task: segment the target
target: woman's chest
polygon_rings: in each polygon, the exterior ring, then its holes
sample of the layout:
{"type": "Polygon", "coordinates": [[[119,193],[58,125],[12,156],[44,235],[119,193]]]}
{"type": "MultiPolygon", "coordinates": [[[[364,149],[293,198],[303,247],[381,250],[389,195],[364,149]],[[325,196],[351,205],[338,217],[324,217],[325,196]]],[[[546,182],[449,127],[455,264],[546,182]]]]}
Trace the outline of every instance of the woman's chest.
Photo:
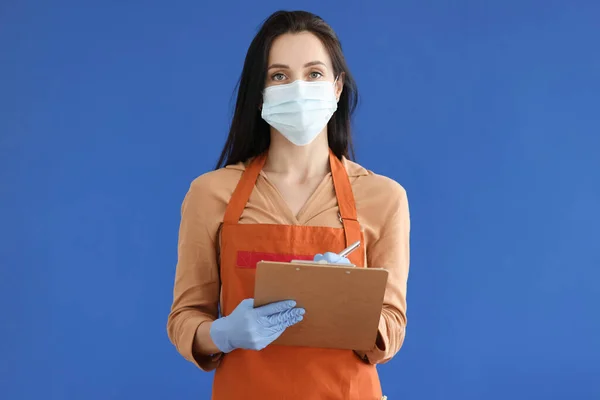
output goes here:
{"type": "Polygon", "coordinates": [[[275,179],[267,179],[261,176],[257,181],[252,193],[241,216],[240,222],[244,224],[249,223],[318,226],[341,227],[338,214],[338,204],[334,189],[330,178],[326,179],[313,180],[300,184],[295,184],[275,179]]]}

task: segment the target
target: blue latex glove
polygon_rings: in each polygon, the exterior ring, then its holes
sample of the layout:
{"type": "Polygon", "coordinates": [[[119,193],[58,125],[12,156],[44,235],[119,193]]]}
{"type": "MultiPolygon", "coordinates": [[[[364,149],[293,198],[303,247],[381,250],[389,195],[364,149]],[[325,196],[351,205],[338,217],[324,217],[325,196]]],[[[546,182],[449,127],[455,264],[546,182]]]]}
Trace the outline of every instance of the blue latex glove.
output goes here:
{"type": "Polygon", "coordinates": [[[228,353],[236,349],[260,350],[264,348],[280,336],[286,328],[300,322],[306,310],[296,307],[296,301],[282,301],[255,308],[253,299],[245,299],[238,305],[230,315],[215,320],[210,327],[210,336],[217,348],[224,353],[228,353]]]}
{"type": "Polygon", "coordinates": [[[346,258],[345,257],[341,257],[337,254],[332,252],[327,252],[323,254],[319,254],[315,255],[313,261],[319,262],[324,260],[328,263],[349,264],[350,264],[350,261],[346,258]]]}

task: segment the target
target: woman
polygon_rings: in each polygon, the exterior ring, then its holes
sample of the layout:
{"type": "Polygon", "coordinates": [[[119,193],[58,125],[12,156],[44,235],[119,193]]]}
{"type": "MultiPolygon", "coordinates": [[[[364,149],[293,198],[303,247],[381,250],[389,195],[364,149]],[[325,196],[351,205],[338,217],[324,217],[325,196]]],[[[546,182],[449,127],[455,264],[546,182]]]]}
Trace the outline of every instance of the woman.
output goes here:
{"type": "Polygon", "coordinates": [[[356,85],[348,69],[335,33],[321,18],[306,12],[277,12],[267,19],[249,47],[241,77],[231,129],[216,170],[194,179],[183,202],[173,303],[168,322],[169,337],[182,355],[206,372],[216,369],[213,387],[213,399],[381,399],[382,393],[375,365],[390,360],[403,344],[406,322],[406,289],[409,259],[409,214],[405,190],[391,179],[375,174],[348,159],[351,152],[350,119],[357,100],[356,85]],[[290,301],[253,308],[254,267],[263,258],[286,260],[308,256],[332,262],[350,262],[361,267],[374,266],[388,269],[389,275],[377,338],[369,352],[270,345],[286,328],[302,320],[304,311],[290,301]],[[334,254],[359,239],[363,245],[345,260],[334,254]]]}

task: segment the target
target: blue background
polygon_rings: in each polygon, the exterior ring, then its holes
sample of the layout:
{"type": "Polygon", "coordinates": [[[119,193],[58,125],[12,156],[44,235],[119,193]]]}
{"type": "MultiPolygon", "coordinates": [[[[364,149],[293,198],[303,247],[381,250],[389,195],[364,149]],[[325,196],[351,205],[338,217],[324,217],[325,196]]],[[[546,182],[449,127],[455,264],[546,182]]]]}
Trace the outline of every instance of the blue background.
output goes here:
{"type": "Polygon", "coordinates": [[[166,320],[171,302],[181,201],[192,179],[212,168],[225,139],[233,104],[233,92],[248,46],[262,20],[277,9],[307,9],[324,17],[338,33],[363,97],[355,123],[358,161],[369,169],[396,179],[407,189],[412,213],[412,257],[408,297],[408,335],[400,354],[379,369],[389,399],[600,399],[600,329],[598,285],[600,257],[600,1],[427,1],[380,2],[260,1],[213,2],[82,1],[3,1],[0,8],[0,381],[2,399],[208,399],[212,377],[184,361],[166,338],[166,320]]]}

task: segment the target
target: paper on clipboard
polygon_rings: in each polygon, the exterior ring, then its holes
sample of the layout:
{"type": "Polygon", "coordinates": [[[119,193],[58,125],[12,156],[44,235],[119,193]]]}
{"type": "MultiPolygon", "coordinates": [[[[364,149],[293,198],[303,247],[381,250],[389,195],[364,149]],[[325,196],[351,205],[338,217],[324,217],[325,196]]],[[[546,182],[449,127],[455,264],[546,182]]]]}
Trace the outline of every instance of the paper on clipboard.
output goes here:
{"type": "Polygon", "coordinates": [[[354,264],[340,263],[329,263],[326,261],[322,261],[302,260],[291,260],[291,263],[298,264],[320,265],[324,264],[330,266],[352,267],[356,267],[355,266],[354,264]]]}
{"type": "Polygon", "coordinates": [[[277,301],[290,299],[295,300],[298,306],[307,309],[303,321],[287,329],[273,344],[280,345],[343,349],[366,351],[372,349],[375,344],[388,274],[388,270],[371,268],[359,268],[342,264],[337,265],[299,262],[286,263],[282,262],[263,262],[258,262],[255,278],[254,303],[256,307],[277,301]]]}

